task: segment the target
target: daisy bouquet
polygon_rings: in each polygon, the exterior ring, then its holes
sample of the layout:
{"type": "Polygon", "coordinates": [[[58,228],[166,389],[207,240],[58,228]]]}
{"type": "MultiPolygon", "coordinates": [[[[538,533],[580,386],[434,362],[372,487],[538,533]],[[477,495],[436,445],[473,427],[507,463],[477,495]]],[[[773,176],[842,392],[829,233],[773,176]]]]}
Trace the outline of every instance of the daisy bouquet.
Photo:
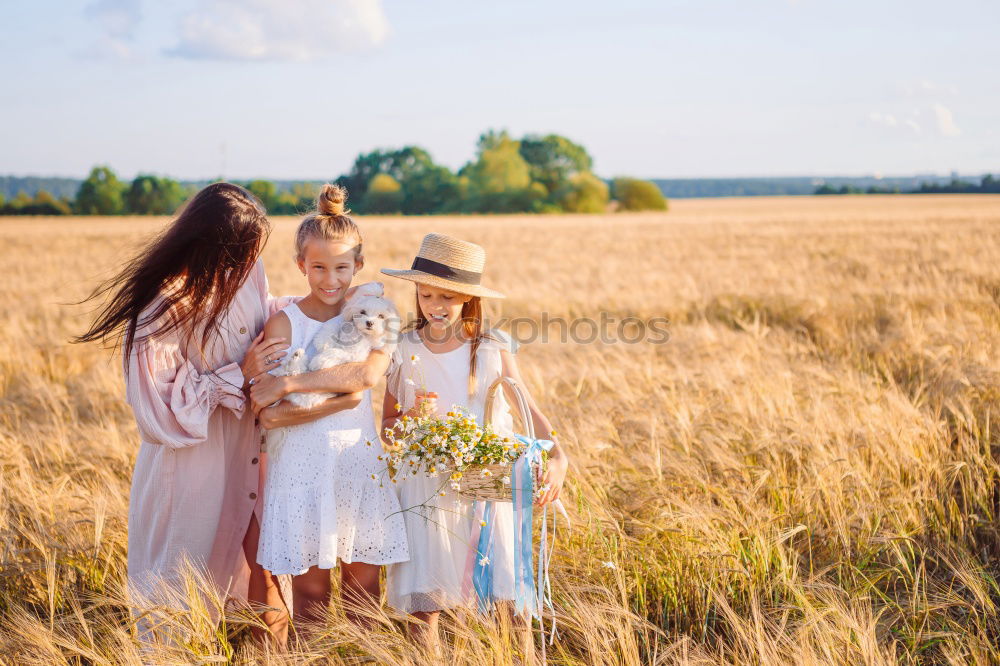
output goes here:
{"type": "MultiPolygon", "coordinates": [[[[485,423],[479,424],[474,413],[456,404],[443,416],[425,408],[415,415],[405,414],[391,427],[384,430],[382,459],[387,463],[387,471],[394,484],[407,475],[424,474],[433,478],[442,477],[439,494],[445,494],[446,485],[459,494],[473,500],[496,501],[513,501],[513,467],[532,449],[527,477],[520,483],[533,499],[546,490],[537,483],[544,470],[548,456],[547,451],[534,451],[533,440],[517,434],[502,434],[491,424],[495,397],[503,381],[514,384],[512,380],[503,377],[490,387],[486,401],[485,423]]],[[[419,384],[409,377],[405,379],[406,385],[436,398],[434,393],[426,391],[420,356],[413,354],[409,360],[420,380],[419,384]]],[[[522,421],[527,413],[522,406],[522,421]]]]}
{"type": "Polygon", "coordinates": [[[496,432],[492,426],[478,423],[475,415],[456,405],[443,416],[431,413],[423,413],[415,417],[405,415],[391,428],[386,428],[384,450],[389,470],[392,476],[425,474],[431,477],[442,477],[444,482],[461,495],[478,500],[511,501],[510,467],[525,451],[525,444],[515,436],[504,436],[496,432]]]}

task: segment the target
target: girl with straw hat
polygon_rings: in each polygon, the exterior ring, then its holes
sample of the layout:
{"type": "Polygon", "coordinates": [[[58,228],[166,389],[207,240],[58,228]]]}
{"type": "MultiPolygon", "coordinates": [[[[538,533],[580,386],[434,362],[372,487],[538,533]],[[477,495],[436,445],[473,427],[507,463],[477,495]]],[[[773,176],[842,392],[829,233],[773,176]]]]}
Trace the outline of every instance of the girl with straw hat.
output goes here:
{"type": "MultiPolygon", "coordinates": [[[[392,428],[405,415],[415,416],[423,408],[443,412],[455,404],[483,421],[488,387],[502,375],[521,382],[513,341],[498,329],[484,330],[481,298],[503,298],[503,294],[480,284],[487,254],[481,246],[434,232],[425,236],[409,270],[382,270],[384,274],[415,282],[416,319],[406,327],[390,362],[383,411],[382,429],[392,428]]],[[[468,546],[473,530],[472,503],[425,474],[399,475],[397,487],[406,527],[411,559],[388,567],[388,601],[393,607],[416,617],[410,626],[412,636],[437,649],[437,622],[441,610],[472,606],[475,600],[466,580],[468,546]]],[[[497,503],[492,587],[496,599],[514,600],[513,511],[510,503],[497,503]]],[[[552,450],[539,504],[557,500],[567,472],[568,460],[558,442],[552,450]]],[[[493,422],[500,430],[512,429],[511,413],[501,395],[493,409],[493,422]]],[[[551,424],[528,395],[535,432],[553,433],[551,424]]]]}

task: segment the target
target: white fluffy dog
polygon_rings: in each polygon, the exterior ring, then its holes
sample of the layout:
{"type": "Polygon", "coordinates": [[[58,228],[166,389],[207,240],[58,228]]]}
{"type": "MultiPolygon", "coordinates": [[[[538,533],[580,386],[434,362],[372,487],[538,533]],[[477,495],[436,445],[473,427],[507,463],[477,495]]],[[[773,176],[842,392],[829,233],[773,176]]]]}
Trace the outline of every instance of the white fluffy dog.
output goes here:
{"type": "MultiPolygon", "coordinates": [[[[372,350],[386,350],[390,352],[399,332],[400,318],[392,302],[378,295],[360,293],[355,295],[345,303],[340,317],[328,321],[317,331],[309,346],[315,351],[310,358],[305,348],[298,348],[284,359],[277,374],[292,375],[329,368],[343,363],[364,361],[372,350]]],[[[335,395],[328,393],[291,393],[284,398],[299,406],[310,408],[335,395]]]]}

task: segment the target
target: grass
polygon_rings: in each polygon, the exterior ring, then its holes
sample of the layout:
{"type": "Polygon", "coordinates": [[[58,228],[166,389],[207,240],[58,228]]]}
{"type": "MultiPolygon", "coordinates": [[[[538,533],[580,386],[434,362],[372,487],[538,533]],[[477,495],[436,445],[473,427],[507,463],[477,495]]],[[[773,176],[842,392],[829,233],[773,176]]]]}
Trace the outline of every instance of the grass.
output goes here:
{"type": "MultiPolygon", "coordinates": [[[[1000,356],[1000,198],[987,195],[679,200],[667,216],[361,218],[368,263],[359,279],[376,279],[378,267],[406,267],[424,232],[440,231],[485,244],[489,253],[486,282],[509,295],[494,316],[534,318],[664,317],[670,321],[667,344],[578,344],[556,340],[524,345],[518,354],[528,386],[561,433],[573,461],[565,498],[574,526],[562,531],[553,568],[560,632],[549,661],[562,664],[986,664],[1000,662],[998,552],[1000,356]]],[[[122,597],[128,486],[137,440],[132,416],[123,402],[119,360],[96,346],[69,346],[65,341],[86,326],[87,311],[69,305],[166,221],[135,218],[0,218],[0,662],[29,664],[210,663],[419,663],[421,658],[387,614],[367,633],[352,627],[335,607],[311,640],[286,655],[265,655],[248,639],[247,618],[231,611],[217,630],[204,608],[160,618],[188,635],[187,643],[144,656],[136,644],[122,597]]],[[[448,657],[464,664],[508,663],[513,657],[498,625],[464,617],[452,622],[448,657]]],[[[296,219],[278,219],[264,257],[274,294],[300,293],[304,286],[289,257],[296,219]]],[[[389,294],[404,311],[413,308],[409,285],[385,278],[389,294]]]]}

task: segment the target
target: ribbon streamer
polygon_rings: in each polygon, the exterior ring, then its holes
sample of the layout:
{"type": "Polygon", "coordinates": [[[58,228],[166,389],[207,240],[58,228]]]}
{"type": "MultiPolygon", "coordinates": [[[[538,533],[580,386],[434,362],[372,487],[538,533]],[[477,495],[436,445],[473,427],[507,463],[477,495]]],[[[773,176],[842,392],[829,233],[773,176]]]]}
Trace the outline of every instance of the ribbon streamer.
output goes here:
{"type": "MultiPolygon", "coordinates": [[[[515,614],[521,615],[526,611],[539,620],[542,636],[542,660],[544,665],[546,644],[543,613],[546,607],[553,613],[549,641],[551,646],[556,635],[556,624],[549,573],[550,558],[554,547],[556,532],[555,514],[553,515],[551,544],[548,538],[548,505],[543,506],[537,572],[534,566],[533,517],[535,470],[541,466],[543,451],[549,451],[555,444],[550,440],[533,439],[514,434],[526,447],[525,453],[511,466],[511,486],[513,498],[514,527],[513,532],[515,614]]],[[[493,537],[494,511],[493,502],[476,502],[474,532],[466,568],[465,587],[474,586],[480,612],[486,612],[495,600],[493,593],[493,537]]],[[[556,500],[553,504],[569,523],[568,516],[560,500],[556,500]]]]}

